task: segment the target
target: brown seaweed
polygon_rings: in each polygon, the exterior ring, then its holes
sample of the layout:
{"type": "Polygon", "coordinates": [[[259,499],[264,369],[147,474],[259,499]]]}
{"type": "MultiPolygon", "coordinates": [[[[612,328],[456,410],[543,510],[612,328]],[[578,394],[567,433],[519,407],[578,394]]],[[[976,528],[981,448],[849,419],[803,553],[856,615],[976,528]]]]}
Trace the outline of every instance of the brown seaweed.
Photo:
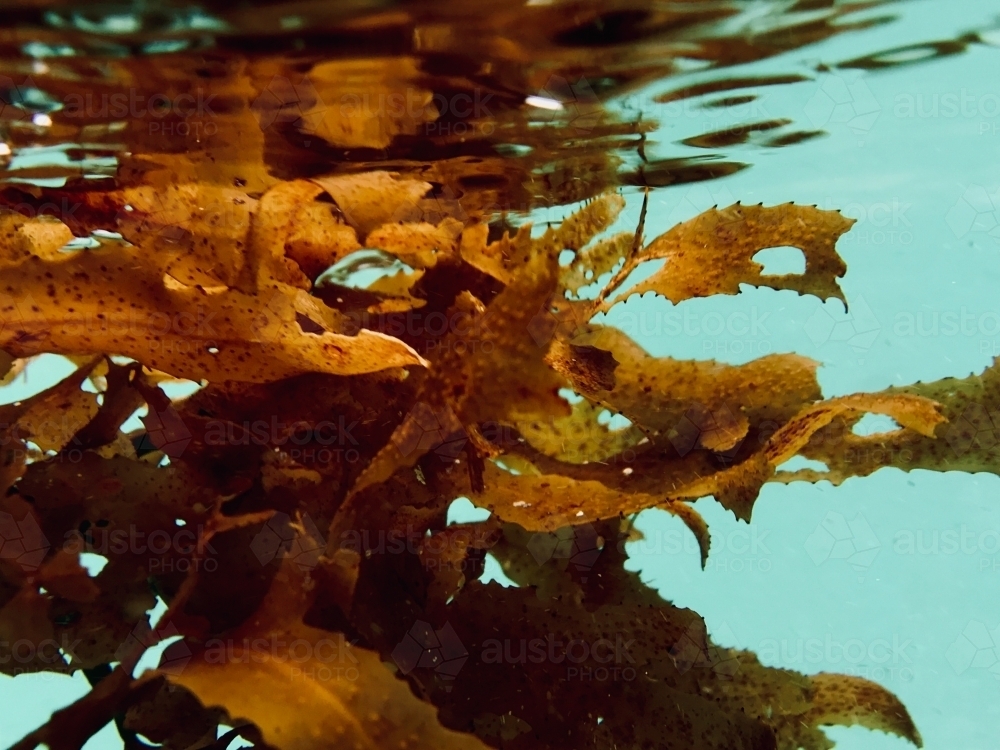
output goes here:
{"type": "Polygon", "coordinates": [[[105,670],[93,692],[16,746],[76,747],[108,721],[170,747],[212,746],[220,723],[260,747],[486,747],[830,748],[822,726],[858,724],[922,742],[906,708],[886,689],[856,676],[799,673],[762,666],[753,654],[714,645],[699,614],[675,607],[625,569],[624,545],[635,513],[657,506],[681,518],[699,542],[703,564],[710,554],[708,526],[689,501],[711,494],[746,522],[762,484],[792,478],[844,480],[902,460],[857,461],[858,445],[877,445],[916,468],[989,470],[997,396],[995,375],[822,400],[812,360],[774,354],[741,366],[651,357],[623,332],[591,322],[641,261],[665,258],[665,268],[625,294],[653,292],[673,300],[737,292],[742,282],[838,299],[845,267],[834,246],[852,222],[835,212],[794,204],[713,209],[646,243],[642,229],[602,238],[625,204],[614,192],[589,200],[558,226],[491,235],[487,214],[471,205],[437,200],[427,182],[388,171],[277,182],[258,196],[193,180],[156,193],[137,186],[92,196],[86,225],[5,214],[0,244],[3,273],[0,344],[13,366],[44,351],[72,356],[80,368],[53,388],[4,409],[3,553],[0,557],[0,634],[39,643],[33,662],[4,661],[5,672],[105,670]],[[322,282],[322,273],[362,248],[375,249],[411,269],[345,295],[322,282]],[[754,253],[781,244],[800,247],[807,259],[805,275],[763,276],[754,253]],[[447,526],[447,508],[460,495],[493,512],[489,521],[447,526]],[[849,433],[854,421],[870,411],[894,417],[898,431],[866,439],[849,433]],[[120,239],[102,238],[89,249],[65,249],[67,240],[119,216],[120,239]],[[133,680],[131,670],[147,648],[174,636],[156,671],[133,680]],[[520,589],[478,582],[487,552],[497,558],[520,589]],[[776,471],[795,454],[824,460],[827,473],[776,471]],[[198,379],[201,390],[173,401],[160,386],[172,378],[198,379]],[[107,555],[109,563],[93,578],[78,562],[87,550],[107,555]],[[235,206],[237,220],[216,221],[201,208],[221,202],[235,206]],[[607,273],[612,279],[593,300],[575,294],[607,273]],[[144,427],[125,434],[121,425],[144,404],[144,427]],[[146,614],[159,596],[169,608],[153,627],[146,614]],[[603,414],[626,416],[628,427],[611,429],[603,414]],[[39,644],[55,639],[72,646],[49,654],[39,644]],[[185,329],[197,312],[210,332],[185,329]],[[576,254],[567,267],[557,262],[565,249],[576,254]]]}

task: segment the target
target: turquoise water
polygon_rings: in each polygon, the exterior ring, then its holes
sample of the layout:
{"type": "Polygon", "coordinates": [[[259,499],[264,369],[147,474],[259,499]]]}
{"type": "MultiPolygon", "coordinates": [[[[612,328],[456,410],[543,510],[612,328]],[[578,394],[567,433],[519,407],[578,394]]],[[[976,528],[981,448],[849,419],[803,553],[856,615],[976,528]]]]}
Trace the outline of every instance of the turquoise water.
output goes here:
{"type": "MultiPolygon", "coordinates": [[[[649,230],[653,235],[713,204],[793,201],[840,209],[859,221],[837,246],[850,269],[842,283],[850,309],[787,292],[747,288],[739,296],[684,302],[674,311],[660,300],[634,299],[617,309],[636,313],[623,321],[637,326],[646,314],[649,335],[639,339],[653,354],[743,362],[768,352],[798,352],[823,362],[818,374],[825,397],[982,372],[1000,352],[1000,128],[1000,49],[975,43],[960,54],[872,71],[835,71],[814,81],[768,89],[763,102],[769,117],[786,117],[824,127],[829,135],[798,148],[754,151],[752,168],[718,181],[658,191],[649,230]],[[815,107],[825,88],[851,92],[856,107],[872,116],[854,122],[822,122],[826,110],[815,107]],[[690,309],[693,335],[656,335],[657,320],[690,309]],[[758,335],[744,330],[756,312],[758,335]]],[[[992,474],[905,472],[891,468],[837,486],[799,483],[765,486],[748,528],[708,498],[696,502],[712,528],[713,550],[703,573],[696,554],[677,520],[658,510],[644,513],[638,525],[649,537],[631,552],[645,579],[676,603],[702,613],[716,642],[756,650],[765,664],[807,672],[839,671],[868,676],[894,691],[908,707],[928,748],[983,750],[997,747],[1000,722],[1000,478],[992,474]],[[850,541],[830,550],[829,536],[850,541]]],[[[922,2],[893,7],[902,17],[891,25],[833,39],[786,56],[805,67],[858,57],[894,47],[954,38],[996,22],[996,7],[984,2],[922,2]]],[[[903,748],[904,740],[858,728],[833,728],[827,732],[842,748],[903,748]]],[[[758,74],[789,70],[789,59],[776,58],[751,67],[758,74]]]]}
{"type": "MultiPolygon", "coordinates": [[[[785,292],[747,288],[737,296],[688,301],[674,307],[662,299],[635,298],[614,308],[606,319],[633,334],[652,354],[740,363],[773,352],[797,352],[816,359],[825,397],[981,372],[1000,351],[1000,49],[1000,8],[988,2],[926,0],[861,10],[853,19],[893,14],[893,21],[727,70],[732,76],[803,74],[802,82],[755,88],[755,102],[712,109],[653,102],[656,95],[713,77],[695,68],[610,102],[626,119],[639,113],[660,123],[645,149],[649,160],[692,157],[704,152],[680,141],[747,122],[787,118],[800,131],[824,131],[822,136],[789,147],[771,148],[754,141],[712,149],[750,167],[717,179],[658,188],[651,193],[646,233],[652,237],[716,204],[794,202],[841,209],[858,222],[837,246],[849,269],[842,283],[850,307],[785,292]],[[930,43],[958,40],[975,31],[981,39],[950,55],[934,54],[930,43]],[[837,67],[840,63],[905,47],[907,52],[881,57],[884,67],[837,67]]],[[[863,675],[892,689],[908,707],[929,749],[992,750],[1000,737],[1000,510],[1000,477],[887,469],[833,488],[827,483],[765,486],[750,526],[738,523],[709,497],[696,502],[712,528],[713,549],[705,572],[681,523],[659,511],[645,511],[637,522],[647,539],[631,547],[632,562],[666,598],[702,613],[716,643],[755,650],[765,664],[808,672],[837,671],[863,675]]],[[[0,744],[9,744],[88,690],[82,675],[0,677],[0,744]]],[[[5,404],[45,387],[69,370],[65,363],[53,357],[32,365],[26,377],[0,390],[5,404]]],[[[840,748],[902,749],[904,740],[858,728],[828,730],[840,748]]],[[[627,207],[619,226],[633,228],[638,219],[641,193],[626,188],[627,207]]],[[[110,725],[86,744],[89,750],[122,747],[110,725]]],[[[760,4],[761,23],[777,12],[774,5],[760,4]]],[[[538,219],[558,218],[569,210],[537,211],[538,219]]]]}

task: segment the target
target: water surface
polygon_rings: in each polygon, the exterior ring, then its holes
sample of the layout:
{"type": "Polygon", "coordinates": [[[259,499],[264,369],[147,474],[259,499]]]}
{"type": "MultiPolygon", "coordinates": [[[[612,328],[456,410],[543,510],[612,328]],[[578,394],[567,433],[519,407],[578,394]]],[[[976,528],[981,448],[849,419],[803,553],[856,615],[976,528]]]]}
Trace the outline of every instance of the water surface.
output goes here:
{"type": "MultiPolygon", "coordinates": [[[[0,201],[19,210],[53,213],[71,224],[80,190],[191,179],[261,191],[281,179],[384,167],[424,177],[444,200],[493,215],[495,230],[526,221],[559,221],[579,201],[618,188],[629,202],[617,228],[635,228],[644,192],[650,190],[646,234],[652,237],[714,205],[796,202],[840,209],[858,221],[837,247],[850,268],[842,283],[849,305],[765,289],[671,305],[663,299],[633,298],[607,315],[654,354],[742,363],[771,352],[796,351],[823,362],[819,375],[826,397],[980,372],[1000,353],[1000,76],[996,9],[986,2],[805,2],[529,3],[330,3],[85,5],[55,2],[7,2],[0,26],[0,201]]],[[[665,597],[703,613],[716,642],[755,650],[769,666],[860,674],[884,684],[906,703],[929,748],[992,749],[1000,732],[1000,479],[993,475],[884,471],[834,488],[825,484],[766,485],[749,528],[707,499],[697,501],[713,528],[713,554],[704,573],[678,522],[654,510],[639,518],[648,539],[632,548],[634,562],[665,597]],[[824,533],[843,543],[830,553],[824,533]]],[[[87,689],[81,676],[0,679],[0,739],[17,738],[87,689]]],[[[1,393],[5,403],[40,389],[66,372],[57,358],[43,358],[1,393]]],[[[902,748],[903,740],[859,729],[829,731],[843,748],[902,748]]],[[[87,747],[121,747],[111,726],[87,747]]]]}

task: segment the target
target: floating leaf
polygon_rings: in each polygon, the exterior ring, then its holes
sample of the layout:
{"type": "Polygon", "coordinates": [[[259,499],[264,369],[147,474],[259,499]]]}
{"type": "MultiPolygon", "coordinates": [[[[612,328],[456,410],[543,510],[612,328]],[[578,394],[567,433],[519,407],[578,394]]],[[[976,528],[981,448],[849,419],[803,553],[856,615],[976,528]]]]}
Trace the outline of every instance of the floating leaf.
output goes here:
{"type": "Polygon", "coordinates": [[[837,239],[853,226],[854,220],[843,217],[839,212],[789,204],[775,207],[735,205],[723,209],[711,209],[663,234],[627,260],[605,288],[605,293],[615,290],[641,261],[665,259],[666,265],[647,280],[628,290],[628,296],[653,291],[676,303],[695,297],[738,293],[740,284],[795,290],[801,294],[812,294],[824,300],[831,297],[845,301],[837,280],[846,273],[846,266],[834,249],[837,239]],[[786,246],[800,248],[806,259],[805,274],[762,275],[763,266],[752,259],[762,249],[786,246]]]}
{"type": "MultiPolygon", "coordinates": [[[[555,189],[558,175],[537,175],[517,189],[507,160],[447,161],[423,166],[392,157],[397,172],[342,173],[288,181],[276,177],[297,138],[379,148],[440,115],[421,87],[416,113],[346,113],[322,107],[322,92],[357,93],[350,63],[316,67],[315,82],[279,77],[279,67],[263,61],[242,79],[203,61],[222,82],[232,108],[217,120],[235,144],[248,126],[246,153],[216,168],[217,141],[182,156],[160,154],[104,191],[69,185],[54,195],[80,197],[80,212],[60,220],[0,215],[0,362],[4,373],[43,351],[65,354],[80,368],[52,389],[0,409],[4,433],[0,511],[0,630],[5,639],[66,639],[71,647],[31,670],[87,670],[97,687],[17,746],[78,747],[108,721],[169,748],[222,747],[236,737],[282,750],[330,746],[561,749],[613,747],[827,750],[822,725],[860,725],[921,742],[906,709],[885,689],[855,677],[764,668],[751,653],[714,644],[700,615],[671,605],[624,567],[636,513],[655,507],[677,516],[696,537],[704,567],[712,541],[707,523],[689,501],[709,494],[747,521],[763,483],[788,479],[776,468],[794,455],[822,458],[836,481],[882,464],[849,455],[854,446],[910,449],[913,466],[994,470],[991,412],[1000,407],[996,375],[822,400],[814,362],[794,354],[772,355],[738,366],[651,356],[620,330],[590,322],[640,263],[662,258],[665,267],[636,288],[680,300],[737,292],[743,282],[839,299],[844,268],[834,244],[852,223],[837,213],[799,206],[714,208],[643,246],[646,205],[635,231],[602,238],[626,205],[616,193],[591,197],[611,167],[606,153],[589,162],[599,177],[568,181],[555,195],[588,199],[557,226],[506,232],[490,212],[492,195],[555,189]],[[802,275],[767,276],[752,258],[761,249],[798,246],[807,258],[802,275]],[[895,418],[901,428],[880,436],[853,436],[850,428],[871,411],[895,418]],[[487,522],[448,525],[449,507],[460,496],[492,512],[487,522]],[[146,649],[175,635],[154,676],[129,677],[146,649]],[[375,256],[386,273],[359,289],[350,273],[375,256]],[[518,587],[478,582],[490,555],[518,587]],[[108,558],[93,578],[80,564],[83,551],[108,558]],[[167,396],[184,378],[199,388],[183,400],[167,396]],[[577,293],[611,272],[613,280],[596,296],[577,293]],[[159,599],[168,607],[154,630],[146,614],[159,599]],[[121,430],[143,408],[140,428],[121,430]]],[[[414,68],[386,65],[377,85],[391,89],[413,78],[414,68]]],[[[18,191],[29,209],[50,193],[18,191]]]]}
{"type": "Polygon", "coordinates": [[[582,464],[609,458],[637,445],[644,439],[642,431],[633,425],[621,429],[613,430],[598,420],[604,408],[582,399],[572,406],[572,414],[565,417],[556,417],[548,420],[523,421],[516,424],[519,433],[536,449],[550,457],[563,462],[582,464]]]}
{"type": "Polygon", "coordinates": [[[748,429],[784,423],[803,405],[821,397],[816,377],[817,362],[792,354],[772,354],[739,366],[726,365],[713,361],[680,361],[669,357],[653,358],[622,332],[616,328],[594,326],[573,341],[609,351],[617,362],[614,388],[585,388],[586,382],[578,378],[573,381],[590,397],[615,413],[622,413],[657,442],[671,445],[682,455],[699,446],[722,452],[736,445],[747,433],[748,429]]]}
{"type": "Polygon", "coordinates": [[[408,686],[388,669],[373,652],[352,645],[344,635],[311,628],[299,621],[305,610],[304,579],[289,572],[280,574],[274,585],[283,590],[264,599],[259,615],[250,617],[245,627],[200,649],[170,680],[192,691],[207,706],[222,706],[234,720],[250,720],[259,727],[266,742],[286,750],[299,750],[328,747],[331,741],[366,747],[445,748],[485,748],[473,737],[446,730],[437,723],[434,709],[413,696],[408,686]]]}
{"type": "Polygon", "coordinates": [[[353,337],[330,330],[324,305],[303,291],[276,280],[269,281],[253,295],[232,288],[214,289],[184,286],[165,276],[164,260],[132,247],[109,241],[99,248],[72,253],[54,262],[32,256],[5,270],[0,299],[0,312],[5,324],[0,331],[0,347],[19,358],[43,352],[71,353],[104,352],[127,355],[150,367],[191,379],[267,381],[305,372],[360,373],[424,362],[416,353],[402,342],[379,333],[364,331],[353,337]],[[321,334],[305,333],[297,322],[300,315],[315,321],[323,330],[321,334]],[[127,276],[129,285],[120,284],[127,276]]]}
{"type": "Polygon", "coordinates": [[[891,416],[906,427],[925,437],[933,437],[936,426],[945,420],[938,410],[938,404],[927,398],[905,394],[882,395],[876,394],[857,394],[833,399],[807,407],[773,434],[763,449],[741,464],[694,482],[670,495],[679,498],[695,498],[714,493],[717,500],[743,520],[749,520],[753,504],[762,485],[774,476],[776,467],[798,454],[814,434],[836,418],[846,413],[862,414],[871,412],[891,416]]]}
{"type": "Polygon", "coordinates": [[[1000,365],[996,360],[980,374],[962,378],[947,378],[933,382],[890,388],[873,396],[889,399],[908,396],[932,399],[939,404],[945,421],[931,435],[905,430],[897,430],[867,435],[856,434],[853,428],[863,414],[847,414],[832,420],[827,428],[816,433],[801,450],[802,456],[824,462],[828,468],[822,471],[806,470],[779,473],[778,478],[782,481],[827,479],[837,485],[852,476],[865,476],[885,466],[891,466],[907,471],[919,468],[937,471],[996,472],[1000,455],[1000,365]]]}

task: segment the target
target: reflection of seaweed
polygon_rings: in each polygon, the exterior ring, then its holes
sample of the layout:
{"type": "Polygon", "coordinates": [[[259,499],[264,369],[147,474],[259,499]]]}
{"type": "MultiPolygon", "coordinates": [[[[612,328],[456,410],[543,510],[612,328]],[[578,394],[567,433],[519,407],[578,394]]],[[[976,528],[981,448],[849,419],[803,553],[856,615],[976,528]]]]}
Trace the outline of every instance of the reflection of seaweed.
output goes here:
{"type": "MultiPolygon", "coordinates": [[[[1,408],[0,518],[23,519],[5,533],[0,563],[0,630],[7,639],[79,641],[51,664],[5,662],[4,669],[104,669],[134,632],[180,634],[191,658],[164,657],[160,672],[133,682],[120,668],[25,743],[87,736],[116,715],[123,730],[185,748],[216,731],[219,704],[234,719],[248,719],[245,737],[272,747],[325,747],[332,737],[368,746],[574,748],[590,746],[826,749],[823,724],[857,724],[921,741],[903,705],[882,687],[854,676],[801,674],[763,667],[750,652],[713,645],[698,614],[672,606],[625,569],[624,544],[637,533],[625,519],[647,508],[660,507],[682,519],[709,555],[709,529],[689,501],[710,494],[747,522],[762,484],[789,477],[775,468],[797,454],[824,461],[834,482],[878,468],[856,450],[897,445],[895,465],[971,469],[988,465],[976,415],[1000,408],[996,375],[821,400],[813,362],[795,354],[771,355],[740,367],[651,357],[622,332],[588,322],[613,304],[629,272],[646,259],[667,259],[667,267],[626,293],[651,291],[675,301],[737,292],[742,282],[843,300],[838,280],[846,270],[834,246],[852,222],[836,213],[797,205],[713,208],[646,244],[640,232],[593,241],[620,214],[622,198],[604,194],[534,239],[529,228],[495,239],[474,211],[453,217],[444,201],[422,211],[430,184],[383,173],[283,182],[253,200],[238,225],[199,221],[199,186],[174,186],[160,206],[191,240],[159,254],[162,222],[138,215],[152,204],[149,192],[129,187],[94,200],[113,218],[128,204],[138,219],[121,227],[127,239],[66,255],[65,229],[46,220],[4,215],[0,251],[7,293],[0,347],[20,358],[42,353],[126,355],[146,367],[90,357],[73,376],[33,398],[1,408]],[[377,248],[411,269],[336,299],[312,285],[324,269],[351,258],[359,248],[377,248]],[[91,580],[72,549],[41,548],[36,573],[6,548],[28,527],[42,539],[110,539],[105,570],[91,580]],[[808,261],[803,275],[765,276],[752,258],[761,248],[799,246],[808,261]],[[461,495],[492,511],[487,522],[446,527],[446,508],[461,495]],[[850,427],[869,412],[890,415],[901,427],[894,432],[857,437],[850,427]],[[158,385],[173,376],[208,381],[197,394],[172,403],[158,385]],[[478,582],[488,551],[520,589],[478,582]],[[575,290],[617,268],[595,299],[578,299],[575,290]],[[941,407],[963,433],[935,442],[941,407]],[[155,629],[143,617],[157,594],[170,606],[155,629]],[[146,403],[145,429],[126,436],[119,427],[146,403]],[[101,399],[79,387],[87,377],[103,390],[101,399]],[[557,264],[565,249],[577,254],[569,266],[557,264]],[[624,416],[627,426],[611,428],[609,415],[624,416]],[[51,429],[53,413],[73,428],[51,429]],[[409,686],[385,666],[393,659],[409,686]],[[324,555],[316,535],[328,527],[324,555]]],[[[841,556],[860,566],[873,555],[854,521],[818,529],[810,553],[817,562],[841,556]]]]}

